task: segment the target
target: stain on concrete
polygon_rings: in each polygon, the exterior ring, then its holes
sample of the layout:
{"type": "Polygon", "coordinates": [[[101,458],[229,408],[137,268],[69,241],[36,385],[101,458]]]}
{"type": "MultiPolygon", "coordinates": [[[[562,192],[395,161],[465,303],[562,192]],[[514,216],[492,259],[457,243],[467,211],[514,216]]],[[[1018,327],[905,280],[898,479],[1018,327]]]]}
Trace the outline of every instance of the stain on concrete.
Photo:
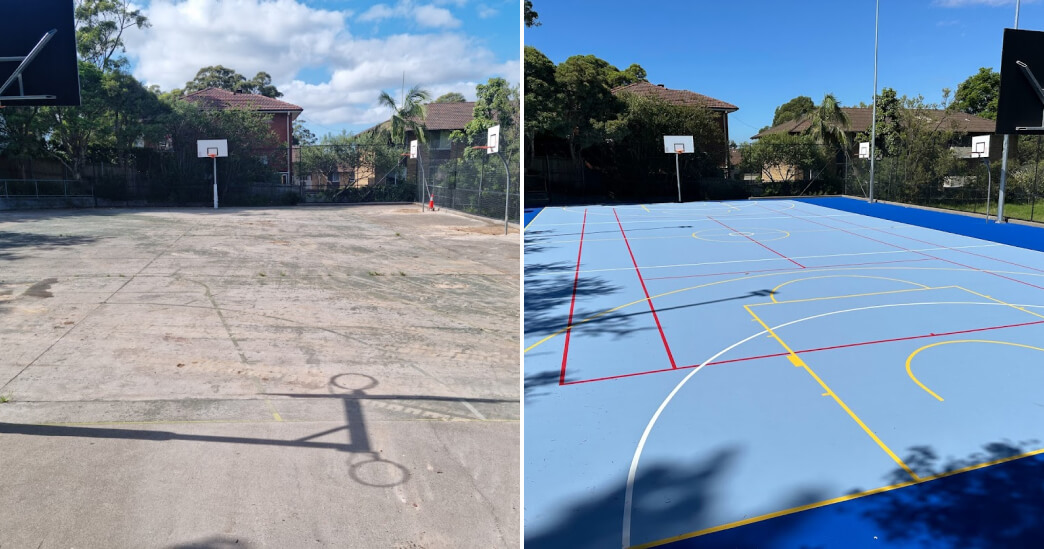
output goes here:
{"type": "Polygon", "coordinates": [[[53,294],[50,289],[52,285],[59,281],[55,278],[48,278],[32,285],[24,294],[26,297],[49,298],[53,297],[53,294]]]}

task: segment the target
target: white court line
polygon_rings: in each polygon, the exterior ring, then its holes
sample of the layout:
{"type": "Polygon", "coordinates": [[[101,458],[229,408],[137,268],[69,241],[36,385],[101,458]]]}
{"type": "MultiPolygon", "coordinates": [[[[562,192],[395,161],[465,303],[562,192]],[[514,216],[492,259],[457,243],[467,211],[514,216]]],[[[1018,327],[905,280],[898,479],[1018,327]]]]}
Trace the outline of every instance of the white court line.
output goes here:
{"type": "MultiPolygon", "coordinates": [[[[631,547],[630,532],[634,483],[637,469],[642,452],[653,427],[664,410],[681,388],[699,371],[710,362],[727,352],[755,338],[768,333],[770,330],[762,330],[720,351],[697,366],[679,382],[663,401],[652,416],[641,437],[633,456],[627,479],[625,495],[622,540],[622,545],[624,549],[631,547]]],[[[1008,303],[982,302],[923,302],[919,303],[888,304],[869,306],[829,312],[795,320],[772,327],[772,331],[795,324],[836,314],[865,310],[895,307],[929,305],[977,305],[1010,307],[1008,303]]],[[[1044,308],[1044,305],[1017,305],[1028,308],[1044,308]]]]}
{"type": "MultiPolygon", "coordinates": [[[[676,222],[680,223],[713,221],[712,219],[700,218],[670,219],[664,219],[660,218],[652,219],[637,219],[631,220],[622,218],[621,221],[627,221],[634,224],[645,223],[653,223],[676,222]]],[[[795,216],[746,217],[737,216],[730,216],[731,219],[742,220],[794,219],[795,216]]],[[[833,218],[836,217],[865,217],[858,214],[846,214],[834,214],[815,216],[805,216],[797,217],[801,219],[833,218]]],[[[551,226],[573,226],[581,224],[577,222],[570,222],[568,223],[542,223],[540,227],[551,226]]],[[[615,225],[615,221],[611,222],[594,222],[588,221],[587,226],[606,224],[615,225]]]]}
{"type": "MultiPolygon", "coordinates": [[[[563,244],[578,243],[580,239],[556,240],[540,240],[536,236],[533,241],[524,243],[524,245],[543,246],[555,244],[563,244]]],[[[692,238],[691,233],[686,232],[686,234],[665,236],[644,236],[628,237],[629,241],[664,239],[681,239],[692,238]]],[[[845,232],[838,229],[830,228],[829,229],[793,230],[787,230],[791,235],[802,234],[822,233],[845,232]]],[[[597,239],[589,238],[585,238],[584,241],[597,242],[610,242],[617,241],[622,242],[623,238],[601,238],[597,239]]],[[[883,228],[868,228],[857,228],[849,232],[858,232],[859,230],[874,231],[879,231],[883,228]]],[[[899,225],[891,225],[884,228],[896,229],[903,228],[899,225]]],[[[745,239],[738,242],[746,243],[750,241],[745,239]]],[[[705,229],[697,232],[703,232],[714,229],[705,229]]],[[[770,229],[777,231],[783,231],[783,229],[770,229]]],[[[728,229],[719,229],[724,233],[728,229]]]]}
{"type": "MultiPolygon", "coordinates": [[[[981,248],[1003,246],[1003,244],[995,244],[973,245],[958,247],[937,247],[921,249],[901,250],[890,250],[886,251],[804,256],[792,256],[792,259],[809,259],[864,256],[873,255],[898,254],[933,251],[952,250],[970,248],[981,248]]],[[[776,261],[789,261],[784,258],[768,258],[733,260],[709,262],[667,265],[640,266],[640,270],[662,269],[744,263],[752,263],[776,261]]],[[[575,273],[575,269],[569,270],[556,270],[530,274],[526,277],[553,276],[575,273]]],[[[580,270],[579,273],[592,273],[634,270],[633,266],[626,267],[580,270]]],[[[819,267],[812,266],[808,269],[814,269],[819,267]]],[[[1013,273],[1017,274],[1031,274],[1029,273],[1013,273]]]]}

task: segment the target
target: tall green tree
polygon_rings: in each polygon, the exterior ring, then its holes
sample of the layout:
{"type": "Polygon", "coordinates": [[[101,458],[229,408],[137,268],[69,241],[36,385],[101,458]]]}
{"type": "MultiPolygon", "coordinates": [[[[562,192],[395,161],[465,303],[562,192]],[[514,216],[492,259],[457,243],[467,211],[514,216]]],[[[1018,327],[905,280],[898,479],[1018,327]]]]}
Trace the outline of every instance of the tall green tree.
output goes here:
{"type": "Polygon", "coordinates": [[[80,179],[88,158],[88,154],[92,146],[111,146],[115,144],[112,122],[106,116],[110,111],[105,92],[103,88],[104,74],[98,66],[86,61],[79,61],[79,76],[81,91],[81,105],[77,107],[46,107],[41,110],[49,119],[51,130],[48,142],[53,155],[72,173],[74,179],[80,179]]]}
{"type": "Polygon", "coordinates": [[[809,114],[815,109],[815,105],[810,97],[806,96],[798,96],[781,105],[775,109],[772,127],[788,121],[799,119],[809,114]]]}
{"type": "Polygon", "coordinates": [[[558,114],[562,123],[559,129],[559,135],[567,140],[572,159],[579,170],[582,165],[582,150],[590,146],[605,141],[619,124],[619,116],[622,106],[620,102],[611,92],[606,69],[608,63],[592,55],[570,57],[555,68],[555,79],[561,90],[561,100],[558,114]]]}
{"type": "Polygon", "coordinates": [[[202,67],[191,81],[186,83],[182,93],[190,93],[212,87],[238,93],[248,93],[262,95],[268,97],[277,98],[283,95],[272,83],[270,74],[263,71],[257,73],[252,79],[248,79],[233,69],[219,65],[202,67]]]}
{"type": "Polygon", "coordinates": [[[849,145],[849,141],[846,133],[849,123],[848,117],[841,108],[840,104],[834,95],[826,94],[820,104],[813,109],[809,116],[810,126],[807,132],[815,141],[832,147],[837,150],[846,151],[849,145]]]}
{"type": "Polygon", "coordinates": [[[126,0],[77,0],[74,12],[77,38],[77,48],[80,58],[104,70],[121,67],[126,64],[126,59],[115,55],[126,51],[123,36],[125,31],[133,27],[140,29],[150,27],[150,23],[145,15],[126,0]]]}
{"type": "Polygon", "coordinates": [[[1000,73],[993,71],[992,68],[982,67],[977,73],[971,76],[959,85],[950,108],[958,111],[976,115],[992,120],[996,120],[1000,85],[1000,73]]]}
{"type": "Polygon", "coordinates": [[[531,0],[525,0],[524,5],[524,16],[525,26],[528,27],[540,26],[541,24],[538,20],[538,13],[533,10],[533,5],[531,0]]]}
{"type": "Polygon", "coordinates": [[[405,146],[405,133],[412,130],[421,142],[426,142],[426,135],[423,122],[426,112],[424,103],[430,100],[430,92],[416,84],[403,94],[401,103],[397,102],[392,96],[385,91],[381,91],[378,97],[378,105],[392,110],[391,121],[391,137],[393,142],[405,146]]]}
{"type": "Polygon", "coordinates": [[[434,103],[451,103],[466,102],[466,99],[464,95],[458,92],[449,92],[437,97],[434,101],[434,103]]]}
{"type": "Polygon", "coordinates": [[[14,160],[18,163],[23,180],[32,177],[32,163],[34,159],[43,157],[47,155],[47,145],[45,136],[50,133],[50,123],[45,113],[41,113],[41,107],[33,106],[11,106],[0,110],[0,155],[14,160]]]}
{"type": "Polygon", "coordinates": [[[556,68],[553,62],[537,49],[531,46],[524,46],[524,96],[527,113],[524,126],[526,140],[529,145],[530,154],[535,153],[535,146],[538,136],[559,134],[562,124],[562,120],[558,113],[562,96],[555,75],[556,68]]]}
{"type": "Polygon", "coordinates": [[[499,125],[501,129],[501,138],[514,129],[518,118],[518,112],[516,106],[518,102],[517,90],[511,87],[504,78],[495,77],[489,79],[486,84],[480,84],[476,86],[477,99],[473,111],[473,118],[466,125],[462,132],[458,131],[453,132],[452,137],[456,140],[460,140],[470,143],[476,143],[480,138],[484,138],[487,129],[495,125],[499,125]]]}
{"type": "Polygon", "coordinates": [[[819,144],[809,135],[794,135],[783,133],[775,133],[764,136],[752,143],[741,144],[739,148],[742,155],[741,169],[745,172],[759,174],[763,182],[778,183],[803,180],[808,172],[823,162],[823,158],[819,144]]]}

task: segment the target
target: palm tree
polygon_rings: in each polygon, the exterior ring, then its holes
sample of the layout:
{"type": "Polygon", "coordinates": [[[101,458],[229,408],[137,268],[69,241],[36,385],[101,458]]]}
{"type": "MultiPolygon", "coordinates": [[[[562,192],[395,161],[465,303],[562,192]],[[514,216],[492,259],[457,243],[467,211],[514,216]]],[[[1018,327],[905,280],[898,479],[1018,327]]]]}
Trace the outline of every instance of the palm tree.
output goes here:
{"type": "Polygon", "coordinates": [[[810,125],[807,132],[815,141],[827,145],[832,145],[846,152],[849,144],[848,136],[845,132],[850,120],[841,108],[840,104],[832,94],[826,94],[820,104],[809,115],[810,125]]]}
{"type": "Polygon", "coordinates": [[[378,104],[392,109],[391,126],[392,140],[405,145],[405,135],[408,130],[412,130],[421,142],[426,142],[423,120],[426,112],[424,102],[430,100],[431,96],[429,91],[421,89],[419,85],[415,85],[403,95],[402,105],[396,103],[395,99],[383,90],[378,97],[378,104]]]}

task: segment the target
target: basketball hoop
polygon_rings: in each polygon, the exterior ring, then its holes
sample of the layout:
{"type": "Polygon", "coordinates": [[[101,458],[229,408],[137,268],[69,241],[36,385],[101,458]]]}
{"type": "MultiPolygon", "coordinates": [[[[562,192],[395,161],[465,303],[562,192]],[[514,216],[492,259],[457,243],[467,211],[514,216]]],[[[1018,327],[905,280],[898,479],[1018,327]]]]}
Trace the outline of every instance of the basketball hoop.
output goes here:
{"type": "Polygon", "coordinates": [[[679,143],[680,144],[675,144],[675,153],[678,154],[683,154],[685,151],[684,145],[679,143]]]}
{"type": "Polygon", "coordinates": [[[207,156],[211,158],[216,158],[217,156],[217,154],[215,153],[208,153],[208,155],[207,156]]]}

